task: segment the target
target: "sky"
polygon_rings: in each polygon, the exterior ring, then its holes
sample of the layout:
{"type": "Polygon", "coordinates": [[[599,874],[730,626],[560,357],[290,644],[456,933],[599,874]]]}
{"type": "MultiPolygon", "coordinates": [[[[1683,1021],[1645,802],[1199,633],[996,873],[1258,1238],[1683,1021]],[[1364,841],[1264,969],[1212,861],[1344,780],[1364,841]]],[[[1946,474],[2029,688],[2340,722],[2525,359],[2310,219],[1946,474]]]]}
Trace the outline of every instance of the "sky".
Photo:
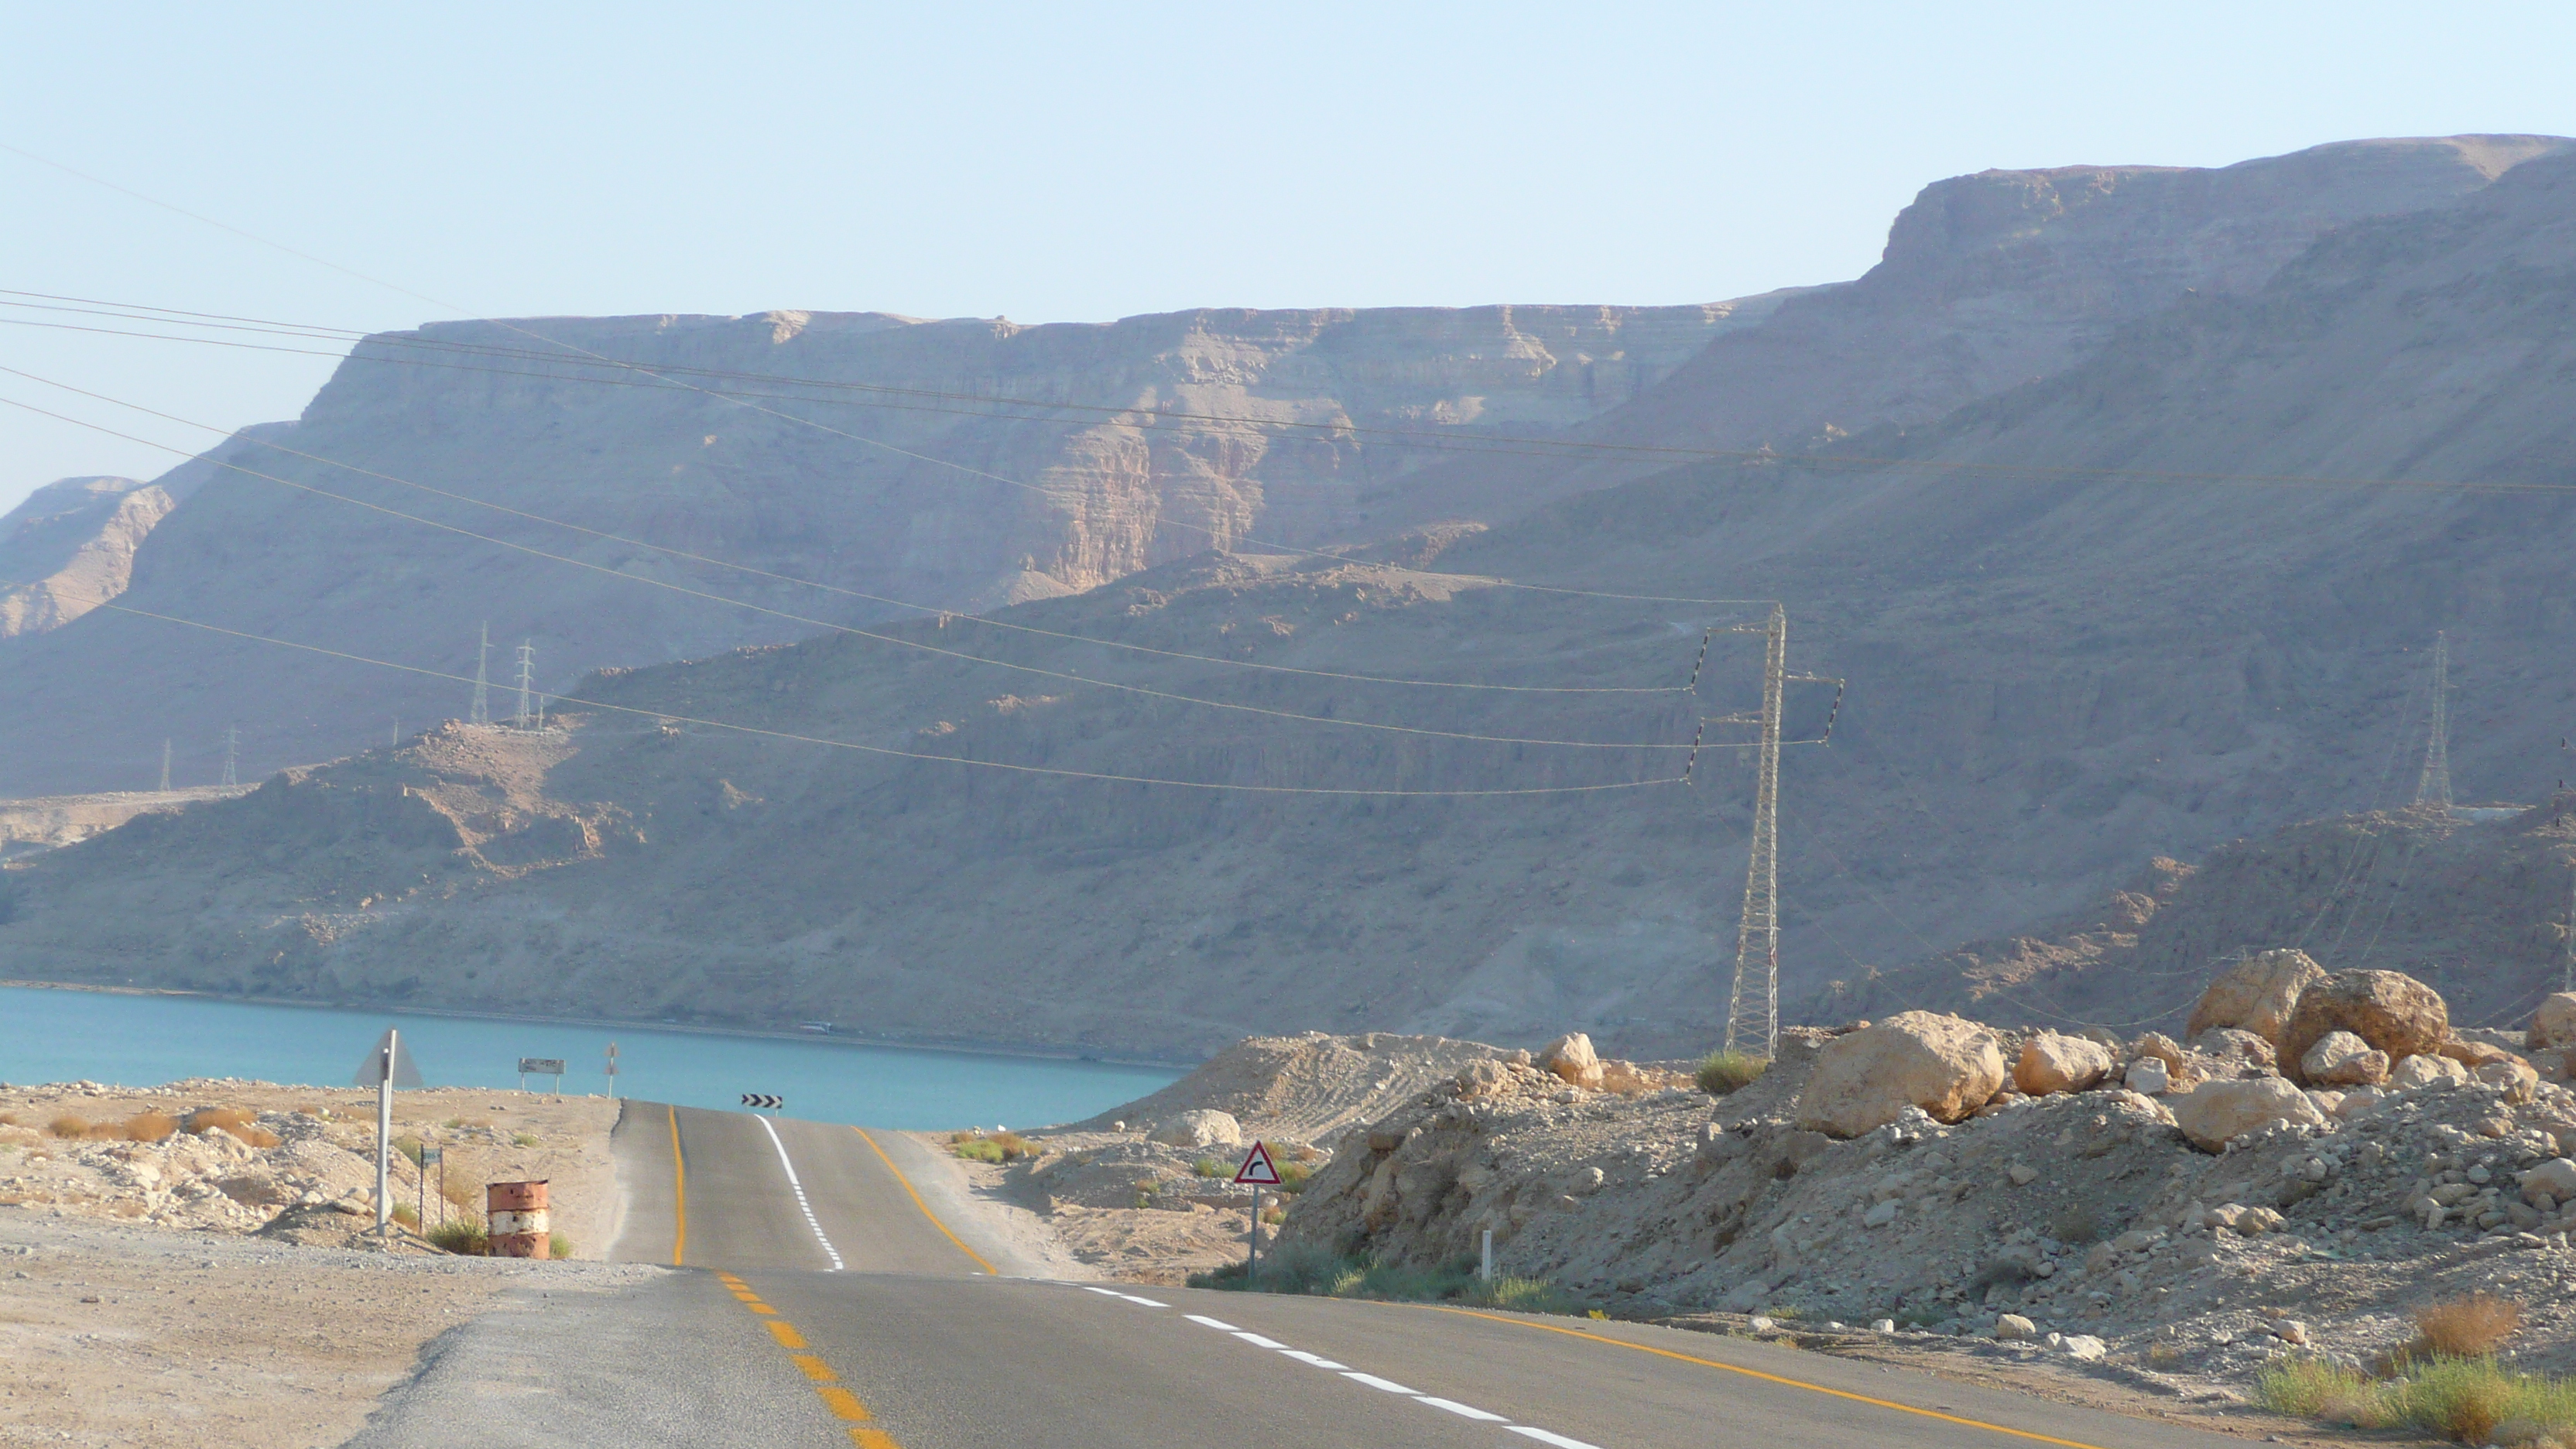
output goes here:
{"type": "MultiPolygon", "coordinates": [[[[0,0],[0,289],[376,331],[459,315],[750,313],[785,307],[1074,322],[1188,307],[1700,302],[1857,276],[1875,261],[1892,216],[1928,181],[1987,168],[2129,162],[2213,166],[2347,138],[2488,131],[2576,134],[2576,6],[2503,4],[2456,25],[2417,4],[1891,5],[827,5],[61,6],[0,0]]],[[[111,427],[131,438],[0,406],[0,511],[58,476],[157,474],[234,426],[296,416],[334,361],[29,326],[133,325],[0,304],[0,364],[207,425],[167,423],[0,372],[0,397],[111,427]]]]}

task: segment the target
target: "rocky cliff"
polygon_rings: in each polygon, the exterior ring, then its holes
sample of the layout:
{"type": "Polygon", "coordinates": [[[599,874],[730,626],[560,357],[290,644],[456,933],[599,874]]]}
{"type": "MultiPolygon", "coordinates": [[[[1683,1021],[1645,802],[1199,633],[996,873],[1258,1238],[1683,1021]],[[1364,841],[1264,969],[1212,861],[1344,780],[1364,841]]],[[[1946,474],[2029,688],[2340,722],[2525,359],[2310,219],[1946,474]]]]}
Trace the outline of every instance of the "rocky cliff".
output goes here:
{"type": "MultiPolygon", "coordinates": [[[[594,666],[648,663],[814,634],[814,623],[911,615],[894,601],[965,612],[1086,589],[1164,560],[1257,539],[1294,545],[1377,536],[1370,503],[1452,447],[1545,437],[1641,393],[1716,336],[1769,314],[1775,297],[1701,306],[1185,312],[1093,326],[820,313],[449,323],[363,342],[287,434],[256,429],[220,452],[245,472],[189,463],[164,490],[187,500],[138,551],[117,552],[94,524],[84,546],[132,566],[132,606],[471,676],[478,628],[488,619],[505,651],[533,639],[542,687],[560,688],[594,666]],[[700,598],[633,593],[616,572],[636,571],[798,616],[784,619],[700,598]],[[393,477],[520,510],[508,515],[392,482],[393,477]],[[590,573],[506,545],[578,557],[590,573]],[[461,533],[369,510],[396,509],[461,533]]],[[[61,635],[0,646],[0,793],[52,793],[143,784],[167,736],[200,776],[226,726],[239,724],[251,769],[339,755],[391,726],[465,714],[465,692],[106,614],[61,635]],[[54,701],[85,700],[77,722],[54,701]]]]}
{"type": "Polygon", "coordinates": [[[135,549],[175,504],[166,490],[124,477],[67,478],[41,488],[0,519],[0,639],[59,628],[122,593],[129,582],[135,549]]]}

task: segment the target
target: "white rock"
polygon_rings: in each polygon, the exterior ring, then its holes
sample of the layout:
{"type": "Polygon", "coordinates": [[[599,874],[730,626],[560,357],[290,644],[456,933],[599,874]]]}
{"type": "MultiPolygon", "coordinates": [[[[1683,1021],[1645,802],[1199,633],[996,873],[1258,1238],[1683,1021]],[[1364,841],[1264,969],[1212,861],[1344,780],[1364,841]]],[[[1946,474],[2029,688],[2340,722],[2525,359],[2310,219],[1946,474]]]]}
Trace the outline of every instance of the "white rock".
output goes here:
{"type": "Polygon", "coordinates": [[[2040,1175],[2038,1170],[2026,1164],[2016,1163],[2008,1170],[2008,1177],[2015,1186],[2025,1186],[2036,1180],[2040,1175]]]}
{"type": "Polygon", "coordinates": [[[2323,1087],[2374,1085],[2386,1079],[2391,1066],[2387,1054],[2374,1049],[2359,1036],[2349,1031],[2333,1030],[2320,1037],[2299,1061],[2299,1072],[2310,1085],[2323,1087]]]}
{"type": "Polygon", "coordinates": [[[2413,1090],[2437,1085],[2454,1086],[2464,1085],[2469,1079],[2468,1069],[2461,1063],[2439,1055],[2418,1054],[2405,1057],[2397,1062],[2388,1079],[2388,1085],[2395,1090],[2413,1090]]]}
{"type": "Polygon", "coordinates": [[[2020,1314],[2004,1313],[1997,1318],[1992,1335],[1998,1341],[2009,1341],[2029,1339],[2036,1334],[2036,1324],[2029,1318],[2020,1314]]]}
{"type": "Polygon", "coordinates": [[[1842,1137],[1855,1137],[1898,1119],[1905,1108],[1914,1106],[1943,1122],[1958,1122],[1986,1103],[2004,1085],[2004,1062],[1998,1041],[1989,1029],[1958,1017],[1910,1010],[1832,1040],[1819,1048],[1800,1102],[1800,1126],[1842,1137]]]}
{"type": "Polygon", "coordinates": [[[1883,1334],[1892,1334],[1897,1330],[1894,1320],[1887,1318],[1881,1318],[1872,1321],[1870,1328],[1872,1332],[1883,1334]]]}
{"type": "Polygon", "coordinates": [[[2168,1090],[2171,1080],[2170,1068],[2158,1057],[2145,1056],[2131,1063],[2124,1078],[2128,1090],[2150,1096],[2160,1095],[2168,1090]]]}
{"type": "Polygon", "coordinates": [[[2065,1336],[2062,1349],[2068,1356],[2077,1360],[2089,1362],[2101,1360],[2106,1354],[2107,1346],[2104,1340],[2094,1335],[2077,1334],[2065,1336]]]}
{"type": "Polygon", "coordinates": [[[1152,1140],[1163,1144],[1191,1148],[1240,1145],[1242,1139],[1240,1124],[1231,1113],[1212,1109],[1194,1109],[1183,1113],[1152,1134],[1152,1140]]]}
{"type": "Polygon", "coordinates": [[[2039,1096],[2087,1090],[2104,1079],[2115,1064],[2111,1051],[2096,1041],[2042,1030],[2026,1040],[2014,1071],[2014,1085],[2025,1095],[2039,1096]]]}
{"type": "Polygon", "coordinates": [[[1874,1228],[1885,1226],[1894,1221],[1899,1214],[1899,1205],[1896,1201],[1890,1200],[1877,1203],[1866,1211],[1863,1218],[1864,1226],[1874,1228]]]}
{"type": "Polygon", "coordinates": [[[1760,1315],[1754,1315],[1748,1321],[1748,1330],[1757,1333],[1769,1332],[1776,1328],[1776,1323],[1771,1317],[1760,1315]]]}
{"type": "Polygon", "coordinates": [[[1587,1034],[1576,1032],[1561,1037],[1540,1052],[1538,1065],[1575,1087],[1599,1091],[1604,1081],[1603,1066],[1587,1034]]]}
{"type": "Polygon", "coordinates": [[[2195,1145],[2216,1152],[2232,1139],[2280,1122],[2323,1127],[2328,1119],[2300,1088],[2279,1077],[2204,1081],[2192,1091],[2168,1098],[2177,1125],[2195,1145]]]}
{"type": "Polygon", "coordinates": [[[2543,1162],[2521,1173],[2519,1179],[2526,1202],[2544,1195],[2560,1203],[2576,1197],[2576,1162],[2566,1158],[2558,1158],[2543,1162]]]}

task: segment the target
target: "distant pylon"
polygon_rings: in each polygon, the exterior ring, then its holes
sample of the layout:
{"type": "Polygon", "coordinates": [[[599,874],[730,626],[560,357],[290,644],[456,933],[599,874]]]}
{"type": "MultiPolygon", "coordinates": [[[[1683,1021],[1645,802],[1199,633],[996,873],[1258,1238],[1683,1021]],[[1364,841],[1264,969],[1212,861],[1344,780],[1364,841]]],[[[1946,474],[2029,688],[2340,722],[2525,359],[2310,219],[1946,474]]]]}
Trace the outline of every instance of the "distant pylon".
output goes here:
{"type": "Polygon", "coordinates": [[[2437,633],[2433,669],[2432,698],[2427,746],[2414,801],[2417,806],[2431,805],[2447,811],[2453,803],[2447,763],[2447,633],[2437,633]]]}
{"type": "Polygon", "coordinates": [[[489,647],[489,632],[487,621],[482,628],[479,645],[477,667],[468,723],[476,725],[490,725],[487,670],[489,647]]]}
{"type": "Polygon", "coordinates": [[[163,794],[171,791],[172,742],[165,738],[161,764],[159,789],[163,794]]]}
{"type": "Polygon", "coordinates": [[[221,778],[221,785],[228,788],[238,786],[237,764],[238,760],[238,730],[236,726],[228,726],[225,747],[225,754],[221,778]]]}
{"type": "Polygon", "coordinates": [[[1766,629],[1766,658],[1758,753],[1758,780],[1736,966],[1725,1038],[1726,1050],[1756,1052],[1767,1060],[1774,1052],[1778,1030],[1779,927],[1777,893],[1777,795],[1785,680],[1786,624],[1785,609],[1776,603],[1766,629]]]}
{"type": "Polygon", "coordinates": [[[532,641],[524,639],[517,652],[516,709],[512,722],[519,728],[529,728],[531,721],[531,699],[533,668],[533,654],[532,641]]]}

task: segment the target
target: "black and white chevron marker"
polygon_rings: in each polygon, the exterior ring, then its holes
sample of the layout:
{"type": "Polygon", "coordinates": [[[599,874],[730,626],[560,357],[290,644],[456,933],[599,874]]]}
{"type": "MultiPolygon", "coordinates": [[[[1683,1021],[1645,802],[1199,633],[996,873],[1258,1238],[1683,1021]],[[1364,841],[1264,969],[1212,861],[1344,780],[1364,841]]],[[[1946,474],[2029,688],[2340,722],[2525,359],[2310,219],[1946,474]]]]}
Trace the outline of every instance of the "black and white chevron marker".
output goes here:
{"type": "Polygon", "coordinates": [[[745,1093],[740,1098],[742,1105],[754,1108],[775,1110],[783,1108],[783,1098],[773,1094],[745,1093]]]}

